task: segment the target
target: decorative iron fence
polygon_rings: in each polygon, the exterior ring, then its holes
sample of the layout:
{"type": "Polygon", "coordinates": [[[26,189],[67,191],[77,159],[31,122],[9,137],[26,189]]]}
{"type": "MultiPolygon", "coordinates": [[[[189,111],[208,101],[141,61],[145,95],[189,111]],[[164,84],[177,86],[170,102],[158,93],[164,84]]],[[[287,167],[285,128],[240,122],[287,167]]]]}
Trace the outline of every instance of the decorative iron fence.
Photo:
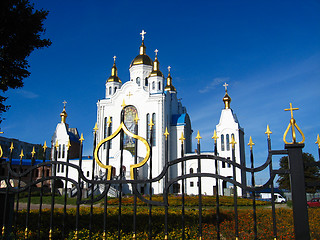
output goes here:
{"type": "MultiPolygon", "coordinates": [[[[274,180],[277,174],[282,173],[290,174],[292,189],[293,212],[295,235],[296,239],[310,239],[306,201],[302,154],[303,143],[296,143],[294,127],[303,135],[292,116],[287,130],[284,136],[285,150],[272,150],[271,145],[270,130],[267,126],[267,133],[268,155],[266,161],[259,167],[254,166],[253,143],[250,136],[250,167],[243,166],[235,162],[235,142],[232,138],[232,159],[219,157],[217,153],[217,137],[214,133],[214,155],[201,153],[201,135],[197,134],[197,152],[192,155],[184,156],[184,135],[181,136],[181,157],[169,161],[168,142],[168,131],[164,132],[165,148],[165,163],[162,171],[158,176],[152,177],[152,148],[149,144],[153,139],[152,131],[148,141],[138,135],[138,125],[136,120],[135,133],[130,132],[124,124],[122,114],[122,122],[117,130],[112,134],[108,125],[108,137],[99,143],[94,142],[94,159],[92,163],[92,174],[91,178],[84,175],[82,168],[82,149],[83,137],[80,138],[79,164],[75,165],[69,162],[69,156],[66,162],[57,161],[57,146],[55,146],[53,161],[44,160],[40,162],[35,159],[35,152],[33,151],[29,168],[23,168],[23,152],[21,152],[18,168],[13,167],[12,154],[15,146],[11,145],[9,158],[3,162],[6,169],[5,173],[1,178],[1,196],[3,200],[2,233],[2,239],[8,239],[16,234],[17,222],[20,217],[19,208],[21,196],[26,194],[27,200],[25,218],[25,228],[24,233],[25,239],[29,239],[31,208],[31,200],[35,191],[38,191],[39,199],[37,221],[37,239],[53,239],[56,226],[60,226],[61,230],[57,239],[68,237],[68,233],[64,231],[66,225],[74,224],[75,238],[80,239],[78,235],[80,227],[80,207],[85,205],[90,207],[90,212],[88,217],[89,239],[93,236],[93,226],[96,221],[93,217],[93,211],[98,201],[103,201],[103,230],[103,239],[107,238],[106,234],[108,230],[108,193],[111,188],[118,190],[118,201],[117,236],[113,237],[121,240],[123,227],[122,205],[124,198],[122,190],[124,184],[131,184],[133,195],[132,239],[137,239],[137,219],[138,198],[148,205],[148,238],[153,239],[153,208],[157,207],[164,208],[164,221],[163,238],[168,240],[169,232],[169,207],[168,200],[171,187],[178,182],[181,184],[181,219],[182,239],[187,238],[186,228],[185,199],[186,195],[185,186],[185,180],[189,178],[198,178],[198,238],[203,239],[203,211],[202,179],[210,177],[216,180],[216,187],[219,191],[219,181],[223,180],[232,184],[234,189],[240,188],[252,194],[253,224],[254,238],[258,239],[256,204],[256,192],[267,187],[271,188],[271,198],[273,233],[274,240],[278,238],[274,193],[274,180]],[[123,174],[123,140],[125,134],[143,142],[147,150],[145,158],[139,162],[136,155],[130,169],[131,179],[124,179],[123,174]],[[110,140],[120,135],[120,173],[118,178],[112,177],[112,167],[109,163],[110,140]],[[64,195],[62,217],[62,222],[54,222],[54,216],[57,212],[55,199],[58,181],[64,181],[64,195]],[[151,194],[146,196],[139,192],[137,186],[141,184],[147,184],[150,193],[152,193],[152,185],[161,180],[165,182],[161,201],[151,194]],[[44,216],[43,207],[49,205],[44,205],[43,201],[44,195],[51,195],[49,223],[49,232],[42,233],[41,223],[44,216]],[[272,159],[276,155],[289,155],[290,170],[282,171],[273,168],[272,159]],[[72,191],[76,199],[75,214],[74,220],[67,215],[68,200],[67,188],[68,182],[72,183],[74,187],[72,191]],[[237,168],[251,175],[252,186],[235,181],[237,168]],[[255,174],[269,168],[269,179],[264,185],[257,187],[255,183],[255,174]],[[219,161],[231,165],[233,172],[233,177],[229,178],[219,174],[218,169],[219,161]],[[149,160],[149,179],[137,179],[137,169],[147,163],[149,160]],[[197,159],[198,171],[194,173],[185,174],[185,162],[197,159]],[[204,173],[200,172],[202,160],[212,161],[213,173],[204,173]],[[183,174],[177,177],[169,179],[169,168],[180,165],[183,174]],[[95,162],[106,171],[99,179],[94,174],[95,162]],[[99,159],[99,148],[106,145],[107,156],[104,162],[99,159]],[[56,176],[56,170],[59,165],[66,169],[65,176],[56,176]],[[78,174],[78,179],[73,179],[68,175],[71,168],[76,170],[78,174]],[[292,126],[292,143],[286,143],[286,135],[292,126]],[[89,188],[88,198],[84,198],[83,194],[84,184],[89,188]],[[98,195],[94,194],[98,187],[103,190],[98,195]],[[13,200],[15,204],[15,211],[13,211],[13,200]]],[[[239,240],[238,194],[236,189],[233,193],[234,229],[234,237],[239,240]]],[[[215,193],[215,200],[216,210],[215,214],[216,234],[216,239],[221,239],[220,223],[222,217],[220,211],[220,195],[215,193]]],[[[45,160],[46,147],[44,143],[43,154],[45,160]]],[[[319,154],[320,156],[320,140],[318,136],[319,154]]],[[[96,139],[96,127],[93,138],[96,139]]],[[[139,145],[135,144],[135,153],[139,145]]],[[[315,165],[319,167],[320,163],[316,161],[315,165]]],[[[313,183],[314,186],[320,183],[313,183]]],[[[152,130],[152,121],[150,126],[152,130]]]]}

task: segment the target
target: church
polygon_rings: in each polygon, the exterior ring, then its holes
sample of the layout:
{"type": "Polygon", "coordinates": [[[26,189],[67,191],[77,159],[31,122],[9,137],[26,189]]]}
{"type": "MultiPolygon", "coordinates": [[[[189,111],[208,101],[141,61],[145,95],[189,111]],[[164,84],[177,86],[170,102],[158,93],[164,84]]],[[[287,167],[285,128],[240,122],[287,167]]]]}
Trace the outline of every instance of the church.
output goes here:
{"type": "MultiPolygon", "coordinates": [[[[97,102],[97,122],[96,143],[100,142],[114,132],[121,123],[121,113],[123,112],[124,123],[128,130],[147,140],[152,152],[152,177],[159,176],[165,164],[165,139],[164,132],[168,133],[168,145],[169,161],[181,157],[181,136],[185,137],[183,150],[186,155],[192,152],[192,130],[190,118],[185,107],[177,96],[178,92],[174,84],[170,66],[165,77],[160,68],[157,49],[153,60],[147,55],[144,39],[146,32],[141,32],[142,41],[139,49],[139,53],[132,61],[129,68],[130,78],[125,83],[119,78],[116,63],[116,56],[111,69],[111,74],[105,82],[105,97],[97,102]],[[136,122],[138,126],[135,130],[136,122]],[[153,136],[150,142],[151,135],[153,136]]],[[[119,135],[110,141],[108,150],[105,143],[98,151],[99,159],[105,162],[108,154],[108,164],[113,166],[112,173],[113,178],[119,178],[122,171],[122,178],[130,179],[130,167],[134,162],[135,157],[139,163],[146,156],[146,149],[141,142],[126,135],[121,143],[119,135]],[[121,155],[120,144],[123,144],[123,152],[122,167],[119,163],[121,155]]],[[[244,132],[230,106],[231,99],[228,94],[225,84],[224,108],[221,113],[220,121],[216,128],[218,136],[218,151],[220,156],[231,158],[230,142],[232,135],[237,143],[236,147],[236,159],[238,163],[245,164],[244,153],[244,132]]],[[[145,165],[138,169],[138,179],[148,179],[150,175],[150,160],[145,165]]],[[[211,180],[202,186],[203,193],[210,195],[215,194],[215,179],[211,180]]],[[[196,194],[197,184],[191,179],[186,179],[186,194],[196,194]]],[[[152,184],[152,194],[161,194],[164,187],[164,181],[160,180],[152,184]]],[[[228,164],[220,164],[219,173],[232,178],[232,170],[228,164]]],[[[169,170],[169,180],[181,175],[181,167],[177,166],[169,170]]],[[[197,160],[190,160],[185,165],[186,173],[197,171],[193,163],[197,160]]],[[[105,170],[96,164],[94,175],[101,177],[105,170]]],[[[181,184],[177,183],[172,186],[171,193],[181,193],[181,184]]],[[[57,140],[66,144],[66,140],[62,140],[56,130],[52,140],[53,145],[57,140]]],[[[140,184],[137,189],[142,193],[149,194],[147,185],[140,184]]],[[[237,172],[237,181],[245,183],[245,177],[241,172],[237,172]]],[[[205,162],[201,171],[208,169],[214,174],[214,165],[207,167],[205,162]]],[[[64,149],[62,144],[62,149],[58,153],[58,161],[62,159],[64,149]]],[[[124,193],[131,193],[131,185],[123,188],[124,193]]],[[[227,188],[226,183],[221,182],[221,186],[227,188]]],[[[63,131],[66,139],[68,131],[63,131]]],[[[223,189],[219,194],[224,195],[223,189]]]]}

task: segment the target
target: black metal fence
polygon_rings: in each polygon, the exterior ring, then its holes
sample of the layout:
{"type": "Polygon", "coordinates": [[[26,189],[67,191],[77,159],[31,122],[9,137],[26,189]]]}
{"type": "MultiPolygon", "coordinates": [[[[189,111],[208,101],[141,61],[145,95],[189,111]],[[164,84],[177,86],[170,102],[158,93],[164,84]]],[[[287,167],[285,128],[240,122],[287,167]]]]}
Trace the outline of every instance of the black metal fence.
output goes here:
{"type": "MultiPolygon", "coordinates": [[[[39,199],[37,221],[37,239],[66,239],[68,233],[64,231],[66,225],[74,224],[76,239],[81,239],[77,234],[79,230],[80,207],[84,205],[91,207],[88,217],[89,239],[93,236],[93,227],[96,220],[92,217],[96,202],[103,200],[103,227],[103,239],[106,239],[106,233],[108,229],[108,192],[112,186],[117,186],[118,192],[118,202],[117,235],[114,239],[121,239],[123,226],[122,205],[123,200],[122,188],[124,184],[131,184],[134,199],[133,204],[132,235],[133,240],[137,238],[137,198],[148,205],[148,238],[153,239],[152,230],[153,225],[152,210],[155,206],[164,208],[165,215],[163,221],[164,226],[163,233],[163,239],[168,239],[169,233],[168,221],[169,215],[168,195],[173,185],[179,182],[181,186],[181,217],[182,239],[187,238],[185,223],[186,219],[185,210],[185,178],[198,178],[198,238],[202,239],[203,226],[202,209],[202,178],[207,177],[216,179],[217,193],[220,188],[219,179],[231,183],[234,189],[240,188],[252,194],[253,223],[254,239],[258,238],[256,207],[256,192],[265,188],[271,187],[271,202],[272,212],[273,238],[278,239],[277,230],[274,194],[274,179],[278,173],[290,173],[292,192],[295,239],[310,239],[308,220],[308,214],[306,201],[302,153],[303,143],[286,144],[284,150],[271,150],[270,129],[267,130],[268,155],[266,161],[259,167],[254,167],[254,158],[251,138],[249,143],[251,167],[242,166],[235,161],[235,141],[231,140],[232,150],[232,160],[217,156],[217,138],[214,138],[214,155],[201,153],[200,137],[197,137],[197,152],[192,155],[184,156],[184,138],[181,136],[181,157],[169,161],[168,140],[168,132],[164,132],[165,148],[165,165],[161,173],[157,176],[152,176],[152,147],[146,144],[149,148],[146,159],[139,163],[136,155],[131,171],[132,175],[130,180],[123,177],[123,168],[120,167],[120,177],[112,178],[112,169],[109,163],[110,140],[120,134],[120,149],[121,153],[119,166],[123,165],[123,139],[125,134],[135,138],[138,138],[138,125],[136,120],[135,133],[129,132],[122,120],[121,126],[112,134],[108,125],[108,137],[98,144],[94,143],[96,161],[105,169],[104,177],[96,178],[94,174],[95,163],[93,159],[91,178],[86,177],[82,170],[82,144],[83,138],[80,139],[79,165],[71,164],[68,157],[66,162],[57,161],[57,147],[55,147],[53,161],[46,160],[36,161],[34,151],[32,155],[31,163],[28,168],[23,168],[23,154],[21,154],[20,162],[17,168],[13,166],[12,154],[15,146],[11,145],[9,158],[3,161],[3,167],[7,168],[2,178],[1,199],[3,208],[2,217],[2,239],[15,238],[18,220],[21,216],[18,210],[22,194],[27,197],[25,220],[25,240],[29,237],[31,209],[31,200],[34,192],[38,191],[39,199]],[[183,174],[184,172],[185,162],[189,161],[197,158],[198,172],[186,174],[170,179],[168,172],[171,167],[180,165],[183,174]],[[64,198],[62,215],[61,222],[54,222],[54,216],[57,212],[55,200],[56,196],[56,184],[57,180],[64,181],[64,198]],[[161,201],[155,200],[153,194],[145,195],[138,191],[137,184],[147,184],[150,193],[152,193],[152,185],[159,180],[164,180],[164,187],[161,201]],[[289,155],[290,171],[281,171],[273,168],[272,159],[276,155],[289,155]],[[44,233],[41,227],[44,206],[43,199],[48,193],[51,197],[49,216],[49,231],[44,233]],[[76,199],[75,216],[73,220],[67,213],[68,202],[67,187],[68,182],[72,183],[74,187],[73,191],[76,199]],[[236,181],[236,171],[237,167],[251,175],[252,187],[236,181]],[[269,179],[263,186],[255,187],[255,174],[269,168],[269,179]],[[230,164],[233,170],[233,177],[229,178],[219,174],[218,169],[219,162],[230,164]],[[149,160],[149,174],[148,179],[137,179],[137,168],[142,166],[149,160]],[[202,160],[212,161],[213,173],[200,173],[202,160]],[[104,144],[108,155],[104,161],[98,160],[98,151],[104,144]],[[66,169],[65,177],[57,176],[56,171],[58,164],[66,169]],[[82,191],[84,187],[81,182],[85,183],[90,188],[89,198],[84,198],[82,191]],[[78,180],[69,177],[69,171],[73,167],[78,173],[78,180]],[[96,186],[104,186],[102,193],[98,195],[93,194],[96,186]],[[54,233],[56,224],[61,226],[58,237],[54,233]],[[13,202],[15,202],[15,212],[13,208],[13,202]],[[35,172],[39,173],[36,177],[35,172]]],[[[220,196],[216,193],[215,198],[216,212],[215,221],[216,239],[221,239],[220,224],[221,220],[220,205],[220,196]]],[[[234,200],[234,236],[239,240],[238,197],[236,189],[233,194],[234,200]]],[[[152,142],[152,130],[148,143],[152,142]]],[[[139,144],[135,144],[135,153],[139,144]]],[[[43,152],[45,157],[46,151],[46,145],[43,152]]],[[[319,161],[315,165],[320,166],[319,161]]]]}

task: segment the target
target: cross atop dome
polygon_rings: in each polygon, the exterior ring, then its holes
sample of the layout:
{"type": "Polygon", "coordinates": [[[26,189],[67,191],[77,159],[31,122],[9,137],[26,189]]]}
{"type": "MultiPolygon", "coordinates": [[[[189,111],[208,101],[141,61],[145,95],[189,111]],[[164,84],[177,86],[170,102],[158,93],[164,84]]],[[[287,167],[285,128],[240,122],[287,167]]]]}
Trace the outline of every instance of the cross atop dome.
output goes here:
{"type": "Polygon", "coordinates": [[[227,89],[228,85],[225,81],[225,84],[223,85],[225,88],[226,93],[227,91],[227,89]]]}
{"type": "Polygon", "coordinates": [[[62,103],[64,104],[64,109],[65,107],[67,102],[64,100],[62,103]]]}
{"type": "Polygon", "coordinates": [[[114,56],[113,58],[114,60],[114,64],[116,62],[116,58],[118,57],[114,56]]]}
{"type": "Polygon", "coordinates": [[[171,66],[168,66],[168,72],[170,73],[171,66]]]}
{"type": "Polygon", "coordinates": [[[158,49],[156,49],[155,52],[154,50],[156,57],[158,53],[158,49]]]}
{"type": "Polygon", "coordinates": [[[142,41],[144,41],[144,36],[146,33],[143,29],[142,32],[140,34],[142,38],[142,41]]]}

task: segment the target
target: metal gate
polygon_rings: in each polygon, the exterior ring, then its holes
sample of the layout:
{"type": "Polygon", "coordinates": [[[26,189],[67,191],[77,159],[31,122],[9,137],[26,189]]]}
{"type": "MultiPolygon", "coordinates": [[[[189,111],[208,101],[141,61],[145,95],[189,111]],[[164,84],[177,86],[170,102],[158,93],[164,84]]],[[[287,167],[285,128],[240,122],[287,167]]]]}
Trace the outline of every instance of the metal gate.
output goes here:
{"type": "MultiPolygon", "coordinates": [[[[133,198],[132,240],[137,238],[138,199],[146,203],[148,210],[148,238],[153,240],[153,220],[152,211],[154,207],[164,208],[163,231],[163,239],[168,239],[170,231],[168,226],[169,210],[168,200],[170,189],[177,183],[181,183],[181,219],[182,239],[188,238],[186,227],[185,202],[186,195],[185,188],[185,180],[189,178],[198,178],[198,239],[203,239],[203,211],[202,178],[207,177],[216,179],[216,192],[219,193],[219,180],[223,180],[232,184],[234,189],[240,188],[252,194],[253,223],[254,239],[258,238],[256,206],[256,192],[267,187],[271,187],[271,197],[273,239],[277,239],[277,233],[276,214],[274,196],[274,180],[277,174],[282,173],[290,174],[292,190],[294,229],[296,239],[310,239],[305,189],[302,155],[304,136],[295,121],[292,114],[293,109],[290,104],[291,118],[288,127],[284,135],[285,149],[281,150],[272,150],[271,145],[270,130],[267,126],[267,133],[268,155],[266,161],[259,167],[254,166],[253,143],[251,137],[249,142],[251,167],[246,167],[235,162],[235,142],[233,138],[230,143],[232,147],[232,160],[217,156],[217,137],[214,133],[214,154],[210,155],[201,153],[201,135],[197,134],[197,152],[192,155],[184,156],[184,135],[181,136],[181,157],[169,161],[168,142],[169,131],[165,130],[163,137],[165,141],[165,165],[160,175],[152,177],[152,148],[149,144],[153,139],[152,131],[148,141],[138,135],[138,125],[136,120],[135,133],[130,132],[124,124],[122,115],[122,121],[118,129],[112,133],[108,125],[108,137],[99,143],[94,142],[94,158],[92,166],[92,177],[85,176],[82,170],[82,147],[83,137],[80,138],[80,157],[78,166],[69,162],[69,155],[66,162],[57,161],[57,144],[55,147],[53,161],[47,160],[40,161],[35,159],[35,151],[33,151],[29,167],[23,169],[23,152],[21,152],[18,168],[13,167],[12,155],[14,148],[12,143],[10,150],[10,154],[7,160],[3,159],[3,165],[6,169],[6,174],[1,177],[2,184],[1,195],[3,209],[2,224],[2,239],[16,238],[17,230],[17,221],[24,217],[24,238],[29,239],[29,232],[31,228],[37,232],[35,239],[54,239],[68,238],[68,232],[64,231],[67,225],[74,224],[75,239],[82,239],[78,235],[80,227],[79,223],[81,206],[89,206],[90,210],[87,219],[90,240],[93,235],[93,226],[97,220],[92,217],[96,202],[103,200],[103,217],[98,221],[103,221],[103,239],[107,239],[108,223],[108,192],[115,187],[118,193],[118,210],[117,223],[117,233],[113,237],[117,239],[122,239],[124,223],[122,217],[124,196],[122,190],[124,184],[130,184],[132,188],[133,198]],[[130,166],[131,179],[123,179],[123,167],[120,167],[119,177],[112,176],[113,166],[109,165],[110,140],[120,135],[120,149],[121,153],[119,166],[123,165],[123,137],[127,135],[143,142],[147,150],[145,158],[139,162],[136,155],[134,164],[130,166]],[[202,160],[211,160],[214,171],[210,173],[195,172],[186,174],[184,162],[197,159],[198,169],[201,169],[202,160]],[[151,194],[145,196],[136,187],[141,184],[149,188],[149,193],[152,193],[152,184],[160,180],[164,181],[163,193],[160,200],[151,194]],[[276,155],[289,155],[290,170],[285,172],[273,168],[272,159],[276,155]],[[68,202],[67,191],[67,182],[71,182],[74,186],[71,194],[76,197],[75,215],[72,219],[67,213],[68,202]],[[57,211],[55,202],[57,185],[61,181],[65,182],[64,189],[63,211],[57,211]],[[31,200],[34,196],[34,192],[38,192],[40,202],[37,206],[36,226],[30,225],[31,211],[31,200]],[[237,168],[251,175],[252,186],[248,186],[234,180],[237,168]],[[255,187],[255,174],[269,168],[269,179],[263,186],[255,187]],[[218,162],[230,164],[233,170],[233,178],[228,178],[218,173],[218,162]],[[149,160],[149,172],[148,179],[137,179],[137,169],[147,163],[149,160]],[[180,166],[183,174],[177,177],[169,179],[169,169],[174,166],[180,166]],[[22,194],[27,197],[26,211],[23,215],[18,211],[22,194]],[[98,178],[94,175],[95,162],[105,171],[102,177],[98,178]],[[49,217],[49,230],[44,233],[41,226],[44,217],[49,217]],[[107,150],[107,157],[103,160],[99,159],[99,150],[104,145],[107,150]],[[57,176],[56,171],[58,166],[64,166],[66,173],[65,177],[57,176]],[[73,179],[68,175],[71,168],[75,169],[78,173],[78,179],[73,179]],[[299,131],[303,138],[302,142],[297,143],[295,128],[299,131]],[[288,144],[286,137],[291,127],[292,142],[288,144]],[[88,186],[88,198],[84,198],[83,191],[84,185],[88,186]],[[43,203],[44,195],[51,195],[50,203],[43,203]],[[98,195],[93,194],[97,188],[102,186],[103,191],[98,195]],[[55,214],[60,214],[59,222],[55,221],[55,214]],[[50,210],[45,213],[43,208],[48,205],[50,210]],[[35,172],[41,177],[35,178],[35,172]],[[15,201],[15,211],[12,209],[15,201]]],[[[216,239],[222,238],[220,228],[221,217],[220,208],[220,195],[215,194],[215,223],[216,239]]],[[[234,237],[239,240],[238,197],[235,190],[233,195],[234,227],[234,237]]],[[[47,148],[45,143],[43,150],[43,159],[45,159],[47,148]]],[[[320,141],[319,136],[317,142],[320,150],[320,141]]],[[[96,127],[93,138],[96,139],[96,127]]],[[[315,166],[320,166],[319,162],[315,162],[315,166]]],[[[135,144],[135,149],[139,145],[135,144]]],[[[152,121],[150,126],[152,130],[152,121]]]]}

